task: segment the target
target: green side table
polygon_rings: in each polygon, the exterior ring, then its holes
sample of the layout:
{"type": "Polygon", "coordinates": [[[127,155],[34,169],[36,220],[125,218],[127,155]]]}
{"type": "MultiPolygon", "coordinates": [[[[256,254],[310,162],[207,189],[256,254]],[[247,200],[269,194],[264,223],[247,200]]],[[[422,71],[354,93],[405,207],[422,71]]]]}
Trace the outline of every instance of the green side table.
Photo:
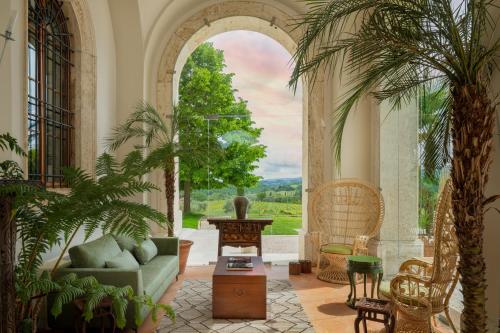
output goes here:
{"type": "Polygon", "coordinates": [[[347,269],[350,285],[350,292],[346,303],[350,308],[355,308],[355,302],[357,301],[356,294],[356,274],[363,274],[364,297],[367,297],[366,288],[366,279],[367,275],[370,275],[372,283],[371,288],[371,298],[374,298],[374,293],[375,285],[377,285],[377,297],[379,297],[379,289],[383,274],[382,259],[374,256],[348,256],[347,260],[348,262],[347,269]]]}

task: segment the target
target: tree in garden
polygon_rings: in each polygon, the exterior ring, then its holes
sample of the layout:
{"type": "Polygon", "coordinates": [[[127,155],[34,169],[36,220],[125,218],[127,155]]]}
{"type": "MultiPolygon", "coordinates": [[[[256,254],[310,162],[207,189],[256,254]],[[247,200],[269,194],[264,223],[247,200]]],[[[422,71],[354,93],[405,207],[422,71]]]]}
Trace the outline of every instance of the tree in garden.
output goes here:
{"type": "Polygon", "coordinates": [[[394,109],[415,99],[419,91],[425,87],[438,86],[448,91],[441,114],[435,119],[440,135],[447,135],[442,131],[448,121],[451,130],[452,149],[451,164],[451,177],[453,185],[452,203],[459,246],[460,259],[458,269],[461,276],[464,310],[462,332],[486,332],[485,289],[485,261],[483,255],[483,222],[485,207],[499,197],[485,197],[485,189],[492,160],[492,146],[496,104],[491,98],[491,78],[500,46],[500,41],[491,34],[495,31],[497,19],[490,16],[495,6],[490,0],[463,0],[459,1],[441,0],[309,0],[308,11],[296,25],[304,30],[294,57],[296,64],[291,81],[291,85],[296,85],[301,76],[306,75],[314,82],[317,72],[337,67],[350,78],[350,89],[336,110],[334,120],[336,156],[339,160],[343,132],[349,113],[358,100],[369,94],[380,101],[388,100],[394,109]],[[344,33],[349,28],[353,29],[352,33],[344,33]],[[351,24],[356,19],[356,26],[351,24]]]}
{"type": "Polygon", "coordinates": [[[225,67],[223,51],[215,49],[211,43],[202,43],[189,57],[182,71],[180,80],[178,109],[181,116],[186,120],[179,129],[179,143],[192,142],[197,144],[197,149],[206,152],[206,159],[192,159],[189,155],[180,159],[180,178],[184,191],[184,213],[190,213],[191,193],[193,189],[209,188],[218,188],[230,185],[240,187],[253,186],[258,180],[252,173],[255,168],[254,163],[264,156],[265,147],[256,144],[261,133],[261,129],[254,128],[250,113],[244,100],[235,98],[232,83],[233,74],[223,73],[225,67]],[[237,160],[232,160],[236,153],[240,154],[237,160]],[[217,150],[221,141],[224,149],[217,150]],[[248,163],[244,167],[241,163],[248,163]]]}

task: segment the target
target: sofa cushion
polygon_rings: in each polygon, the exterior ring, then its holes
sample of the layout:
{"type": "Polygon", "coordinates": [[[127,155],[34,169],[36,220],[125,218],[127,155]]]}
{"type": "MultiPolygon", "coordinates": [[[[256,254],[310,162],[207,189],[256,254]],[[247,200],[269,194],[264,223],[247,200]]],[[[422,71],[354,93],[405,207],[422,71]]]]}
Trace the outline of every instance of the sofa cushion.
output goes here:
{"type": "Polygon", "coordinates": [[[72,267],[81,268],[105,268],[105,262],[110,259],[121,253],[121,250],[114,238],[109,234],[90,242],[75,246],[69,249],[69,255],[72,263],[72,267]]]}
{"type": "Polygon", "coordinates": [[[134,247],[133,253],[138,262],[142,265],[146,264],[147,263],[151,260],[158,254],[158,250],[156,246],[152,240],[149,239],[144,241],[140,244],[134,247]]]}
{"type": "Polygon", "coordinates": [[[122,250],[127,250],[131,252],[132,252],[135,247],[136,245],[137,247],[137,242],[132,238],[128,236],[121,234],[113,234],[114,239],[115,239],[119,246],[122,250]]]}
{"type": "Polygon", "coordinates": [[[321,252],[329,253],[333,254],[350,255],[352,254],[352,247],[346,245],[338,244],[329,244],[321,247],[321,252]]]}
{"type": "Polygon", "coordinates": [[[178,269],[178,257],[170,255],[160,255],[162,256],[157,256],[145,265],[141,266],[143,281],[144,290],[147,295],[153,295],[162,284],[162,283],[168,276],[170,274],[178,269]]]}
{"type": "Polygon", "coordinates": [[[121,253],[114,257],[109,260],[106,261],[106,267],[109,268],[116,268],[125,269],[138,270],[139,268],[139,264],[131,253],[127,250],[123,250],[121,253]]]}

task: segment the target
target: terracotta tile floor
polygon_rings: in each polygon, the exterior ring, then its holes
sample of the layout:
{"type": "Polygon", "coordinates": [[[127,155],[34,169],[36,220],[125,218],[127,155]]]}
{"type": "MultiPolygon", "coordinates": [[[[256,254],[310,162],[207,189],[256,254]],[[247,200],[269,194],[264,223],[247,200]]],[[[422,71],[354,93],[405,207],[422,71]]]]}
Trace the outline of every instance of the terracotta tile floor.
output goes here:
{"type": "MultiPolygon", "coordinates": [[[[318,280],[314,274],[302,274],[298,276],[288,276],[288,266],[267,266],[268,279],[289,279],[301,301],[303,307],[317,333],[354,333],[354,328],[353,324],[356,315],[355,311],[346,306],[345,303],[349,290],[349,286],[337,285],[328,283],[318,280]]],[[[185,273],[179,277],[179,280],[170,286],[160,301],[164,303],[169,303],[174,299],[177,291],[182,285],[183,279],[211,279],[214,268],[214,266],[201,266],[197,267],[188,267],[185,273]]],[[[142,333],[150,333],[155,331],[155,324],[149,316],[137,332],[142,333]]],[[[382,324],[368,322],[368,327],[370,332],[378,332],[383,328],[382,324]]],[[[362,285],[358,285],[358,292],[362,289],[362,285]]]]}

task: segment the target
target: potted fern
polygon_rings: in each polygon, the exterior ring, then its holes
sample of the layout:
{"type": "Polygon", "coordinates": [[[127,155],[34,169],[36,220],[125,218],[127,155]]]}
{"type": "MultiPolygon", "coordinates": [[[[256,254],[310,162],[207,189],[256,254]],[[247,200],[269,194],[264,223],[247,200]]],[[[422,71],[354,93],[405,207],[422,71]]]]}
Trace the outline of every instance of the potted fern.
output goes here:
{"type": "MultiPolygon", "coordinates": [[[[166,216],[146,205],[127,201],[128,197],[157,189],[153,184],[141,180],[144,160],[139,151],[133,151],[120,163],[112,156],[106,153],[98,158],[96,168],[96,179],[79,168],[69,168],[64,171],[65,180],[72,191],[65,195],[19,181],[22,177],[22,169],[13,161],[3,161],[0,165],[0,170],[2,177],[0,189],[0,201],[3,209],[0,218],[3,228],[13,228],[18,231],[11,233],[14,239],[7,243],[12,248],[2,251],[2,255],[8,254],[9,258],[2,258],[2,262],[10,262],[11,268],[6,270],[2,266],[2,276],[14,284],[8,294],[2,290],[2,332],[34,332],[37,327],[37,320],[42,301],[47,294],[52,293],[56,300],[51,312],[55,317],[61,313],[63,305],[71,302],[80,297],[89,297],[84,313],[85,320],[92,319],[93,310],[103,297],[110,297],[118,328],[125,325],[125,311],[129,303],[135,306],[144,305],[153,311],[153,318],[159,309],[163,309],[170,318],[174,316],[172,309],[165,304],[154,304],[149,296],[141,295],[134,295],[130,287],[119,288],[99,284],[94,277],[78,278],[73,274],[65,275],[55,281],[52,277],[76,234],[83,230],[86,240],[97,230],[125,234],[139,241],[149,234],[149,220],[162,225],[166,225],[166,216]],[[46,271],[40,274],[44,254],[56,245],[61,246],[62,250],[50,272],[46,271]],[[19,254],[14,258],[16,241],[21,243],[19,254]],[[15,262],[15,271],[11,266],[15,262]],[[117,213],[122,218],[116,219],[117,213]]],[[[13,150],[25,156],[15,140],[9,134],[0,136],[0,148],[13,150]]]]}
{"type": "MultiPolygon", "coordinates": [[[[108,142],[108,146],[111,151],[115,151],[126,142],[133,139],[140,140],[141,144],[135,145],[136,150],[148,152],[144,162],[148,170],[159,169],[163,171],[166,204],[167,210],[167,236],[173,236],[174,228],[174,220],[175,174],[175,159],[189,156],[189,160],[205,160],[204,152],[197,149],[198,143],[185,140],[181,145],[177,139],[180,127],[186,124],[190,119],[179,114],[178,109],[174,106],[172,115],[162,116],[150,103],[142,102],[136,106],[135,110],[125,122],[117,127],[108,142]]],[[[184,272],[190,248],[194,242],[187,240],[180,240],[180,274],[184,272]]],[[[193,138],[203,137],[201,132],[197,135],[193,132],[193,138]]],[[[192,131],[202,130],[191,125],[192,131]]]]}

